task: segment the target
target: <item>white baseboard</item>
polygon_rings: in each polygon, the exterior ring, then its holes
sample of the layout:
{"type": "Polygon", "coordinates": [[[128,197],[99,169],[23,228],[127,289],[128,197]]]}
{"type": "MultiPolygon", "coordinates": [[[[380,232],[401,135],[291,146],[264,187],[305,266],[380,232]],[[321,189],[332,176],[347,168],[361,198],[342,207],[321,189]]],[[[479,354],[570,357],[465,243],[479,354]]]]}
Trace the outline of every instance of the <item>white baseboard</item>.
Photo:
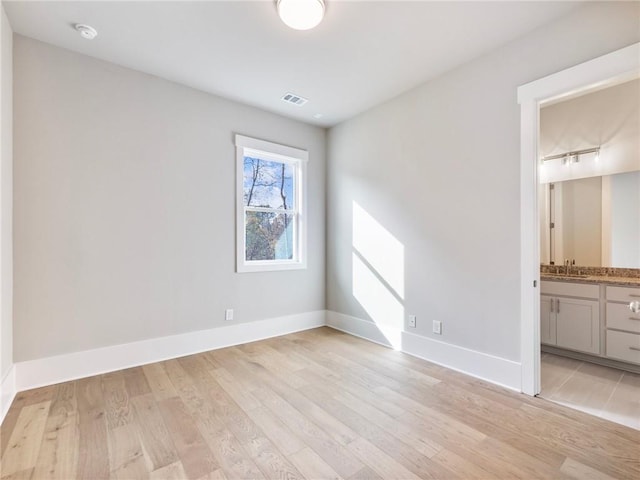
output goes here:
{"type": "Polygon", "coordinates": [[[333,311],[327,310],[326,315],[326,325],[335,329],[384,346],[399,349],[395,340],[401,339],[401,330],[387,328],[385,327],[384,331],[378,327],[374,322],[362,320],[356,317],[340,313],[333,311]],[[393,344],[391,339],[394,339],[393,344]]]}
{"type": "Polygon", "coordinates": [[[325,325],[325,311],[321,310],[227,326],[146,340],[16,363],[15,368],[15,391],[21,391],[137,366],[220,348],[246,343],[318,327],[325,325]]]}
{"type": "Polygon", "coordinates": [[[0,380],[0,424],[1,424],[13,401],[17,392],[15,380],[15,366],[11,365],[5,376],[0,380]]]}
{"type": "Polygon", "coordinates": [[[0,421],[4,418],[17,392],[169,359],[249,342],[323,326],[328,326],[379,344],[395,348],[409,354],[443,366],[521,392],[521,367],[520,363],[399,330],[336,312],[320,310],[275,318],[158,338],[33,360],[15,363],[0,384],[0,421]]]}
{"type": "Polygon", "coordinates": [[[395,348],[411,355],[428,361],[513,390],[521,392],[521,364],[516,362],[433,339],[384,326],[379,327],[373,322],[327,310],[326,320],[329,327],[378,343],[395,348]]]}
{"type": "Polygon", "coordinates": [[[409,354],[451,369],[520,392],[521,390],[521,363],[473,350],[406,332],[403,332],[403,351],[409,354]]]}

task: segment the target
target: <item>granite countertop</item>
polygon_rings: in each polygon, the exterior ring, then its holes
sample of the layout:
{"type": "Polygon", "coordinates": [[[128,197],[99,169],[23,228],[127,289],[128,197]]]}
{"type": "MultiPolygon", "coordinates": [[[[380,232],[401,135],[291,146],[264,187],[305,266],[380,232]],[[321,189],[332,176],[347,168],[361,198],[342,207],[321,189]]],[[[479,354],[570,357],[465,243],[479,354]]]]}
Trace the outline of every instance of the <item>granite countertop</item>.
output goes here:
{"type": "Polygon", "coordinates": [[[587,275],[575,276],[551,273],[541,273],[540,276],[541,280],[546,281],[558,281],[587,284],[602,284],[618,286],[640,287],[640,277],[625,277],[594,275],[587,275]]]}

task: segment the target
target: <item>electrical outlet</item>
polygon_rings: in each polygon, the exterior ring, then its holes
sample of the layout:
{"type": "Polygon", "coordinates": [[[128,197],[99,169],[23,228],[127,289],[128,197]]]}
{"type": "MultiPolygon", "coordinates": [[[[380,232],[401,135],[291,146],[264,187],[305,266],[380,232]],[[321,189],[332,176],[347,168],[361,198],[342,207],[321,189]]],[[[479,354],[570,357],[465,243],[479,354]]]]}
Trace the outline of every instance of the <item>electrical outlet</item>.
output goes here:
{"type": "Polygon", "coordinates": [[[409,315],[408,325],[412,328],[416,328],[416,316],[414,315],[409,315]]]}
{"type": "Polygon", "coordinates": [[[234,312],[233,309],[226,309],[225,312],[225,320],[228,321],[232,321],[233,319],[234,312]]]}
{"type": "Polygon", "coordinates": [[[433,333],[438,334],[438,335],[442,334],[442,322],[440,321],[434,320],[433,323],[433,333]]]}

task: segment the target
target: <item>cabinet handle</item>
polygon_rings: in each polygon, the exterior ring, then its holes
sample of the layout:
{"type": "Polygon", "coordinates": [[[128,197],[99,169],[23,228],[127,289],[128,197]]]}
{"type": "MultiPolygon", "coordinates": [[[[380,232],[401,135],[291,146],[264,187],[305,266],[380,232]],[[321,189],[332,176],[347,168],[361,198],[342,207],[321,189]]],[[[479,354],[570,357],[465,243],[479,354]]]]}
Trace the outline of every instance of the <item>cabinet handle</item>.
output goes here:
{"type": "Polygon", "coordinates": [[[636,298],[640,298],[640,294],[629,294],[630,297],[636,298]]]}
{"type": "Polygon", "coordinates": [[[640,318],[634,317],[629,317],[629,321],[630,320],[640,321],[640,318]]]}
{"type": "Polygon", "coordinates": [[[552,297],[550,300],[550,313],[554,313],[554,300],[552,297]]]}
{"type": "Polygon", "coordinates": [[[560,313],[560,300],[558,299],[556,299],[556,313],[560,313]]]}
{"type": "Polygon", "coordinates": [[[631,346],[630,345],[629,349],[635,351],[640,351],[640,348],[631,346]]]}

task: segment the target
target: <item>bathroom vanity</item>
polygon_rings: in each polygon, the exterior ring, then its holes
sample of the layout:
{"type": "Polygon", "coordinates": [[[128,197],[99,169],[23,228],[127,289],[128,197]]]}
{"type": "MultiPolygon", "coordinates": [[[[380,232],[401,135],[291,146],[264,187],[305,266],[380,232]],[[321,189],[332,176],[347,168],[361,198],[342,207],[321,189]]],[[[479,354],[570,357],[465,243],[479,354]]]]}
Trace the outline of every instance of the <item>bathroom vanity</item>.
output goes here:
{"type": "Polygon", "coordinates": [[[640,277],[618,277],[594,275],[565,275],[542,272],[541,276],[540,305],[540,325],[542,350],[640,373],[640,312],[633,312],[634,302],[640,302],[640,277]]]}

